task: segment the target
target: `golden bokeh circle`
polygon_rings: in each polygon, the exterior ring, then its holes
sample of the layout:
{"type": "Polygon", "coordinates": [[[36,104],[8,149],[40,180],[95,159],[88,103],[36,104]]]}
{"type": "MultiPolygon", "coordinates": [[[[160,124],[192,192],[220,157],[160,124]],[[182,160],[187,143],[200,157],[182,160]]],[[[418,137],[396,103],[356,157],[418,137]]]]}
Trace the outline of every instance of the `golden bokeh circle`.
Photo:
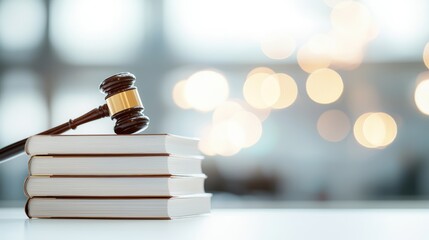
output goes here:
{"type": "Polygon", "coordinates": [[[327,104],[332,103],[339,99],[342,94],[344,87],[342,79],[340,75],[335,71],[331,69],[327,68],[322,68],[310,74],[307,79],[306,86],[307,93],[310,98],[314,101],[321,104],[327,104]]]}

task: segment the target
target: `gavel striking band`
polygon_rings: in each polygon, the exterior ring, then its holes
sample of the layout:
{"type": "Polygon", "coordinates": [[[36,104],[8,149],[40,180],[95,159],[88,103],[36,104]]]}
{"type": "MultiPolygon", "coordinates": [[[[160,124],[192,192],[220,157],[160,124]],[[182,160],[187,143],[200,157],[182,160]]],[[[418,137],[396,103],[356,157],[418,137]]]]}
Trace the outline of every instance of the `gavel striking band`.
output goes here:
{"type": "MultiPolygon", "coordinates": [[[[85,123],[109,116],[117,121],[114,128],[115,134],[130,134],[145,130],[149,124],[149,118],[143,114],[144,108],[139,95],[137,89],[134,85],[136,79],[134,75],[125,71],[124,73],[119,73],[104,80],[100,85],[100,90],[107,95],[105,98],[106,104],[102,105],[75,119],[71,119],[67,122],[58,126],[38,134],[39,135],[44,135],[59,134],[71,129],[75,129],[76,127],[85,123]]],[[[24,150],[27,138],[0,149],[0,163],[4,162],[23,152],[24,150]]]]}
{"type": "Polygon", "coordinates": [[[139,107],[143,108],[143,106],[141,102],[141,100],[138,94],[137,89],[133,89],[131,90],[125,91],[112,96],[106,99],[107,105],[109,110],[110,116],[114,115],[117,113],[130,108],[134,108],[139,107]]]}

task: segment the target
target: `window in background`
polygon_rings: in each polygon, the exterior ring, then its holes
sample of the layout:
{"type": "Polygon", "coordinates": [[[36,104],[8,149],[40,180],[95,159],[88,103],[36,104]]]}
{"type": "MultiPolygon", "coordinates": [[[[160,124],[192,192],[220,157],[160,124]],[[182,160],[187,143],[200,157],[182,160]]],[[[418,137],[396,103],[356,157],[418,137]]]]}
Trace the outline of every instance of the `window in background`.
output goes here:
{"type": "Polygon", "coordinates": [[[246,62],[264,59],[263,52],[271,59],[284,59],[291,55],[295,47],[295,40],[300,40],[308,35],[313,33],[320,24],[325,24],[320,19],[320,15],[313,12],[308,8],[301,6],[299,2],[290,0],[286,1],[271,0],[267,1],[247,1],[243,0],[237,1],[222,0],[218,1],[205,1],[193,0],[179,1],[169,0],[165,2],[166,32],[169,44],[176,54],[187,59],[196,60],[202,60],[235,61],[246,62]],[[284,39],[288,44],[279,45],[276,41],[278,39],[284,39]],[[278,49],[267,48],[267,44],[271,47],[278,45],[282,48],[278,49]]]}
{"type": "Polygon", "coordinates": [[[1,78],[0,85],[0,111],[2,116],[0,123],[0,143],[3,147],[13,142],[17,141],[45,130],[48,122],[48,117],[47,108],[43,92],[43,88],[41,80],[35,73],[29,70],[19,69],[15,69],[6,72],[1,78]]]}
{"type": "MultiPolygon", "coordinates": [[[[54,125],[62,124],[72,118],[76,118],[97,107],[105,103],[103,94],[98,91],[98,87],[100,83],[100,79],[105,79],[106,71],[95,72],[82,70],[78,73],[63,73],[55,83],[55,90],[52,97],[52,121],[54,125]]],[[[85,124],[72,131],[66,132],[69,134],[85,134],[98,133],[100,134],[113,133],[114,122],[108,117],[89,123],[85,124]]]]}
{"type": "Polygon", "coordinates": [[[53,46],[61,58],[70,63],[81,65],[90,64],[100,65],[121,64],[130,63],[136,58],[143,40],[143,34],[145,27],[144,1],[132,0],[119,1],[115,0],[98,0],[94,1],[76,0],[53,0],[50,6],[50,38],[53,46]]]}
{"type": "Polygon", "coordinates": [[[0,2],[0,48],[3,53],[11,53],[7,55],[8,59],[14,59],[18,57],[28,55],[28,51],[34,51],[41,43],[44,34],[46,22],[46,12],[42,1],[38,0],[29,1],[19,0],[6,0],[0,2]]]}
{"type": "Polygon", "coordinates": [[[364,0],[375,17],[380,29],[380,38],[373,42],[372,51],[368,51],[370,59],[385,61],[419,61],[420,54],[425,44],[429,38],[429,32],[426,30],[429,19],[427,12],[429,5],[427,0],[400,0],[396,1],[382,0],[374,1],[364,0]]]}

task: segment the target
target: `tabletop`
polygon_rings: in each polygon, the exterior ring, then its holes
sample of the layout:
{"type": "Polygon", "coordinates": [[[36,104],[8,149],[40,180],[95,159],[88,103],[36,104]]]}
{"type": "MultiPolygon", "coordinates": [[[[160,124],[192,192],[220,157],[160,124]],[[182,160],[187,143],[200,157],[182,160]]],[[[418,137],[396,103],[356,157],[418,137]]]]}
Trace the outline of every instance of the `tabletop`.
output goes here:
{"type": "Polygon", "coordinates": [[[0,211],[0,239],[39,239],[43,240],[58,239],[160,239],[188,240],[197,239],[291,239],[326,239],[333,240],[337,239],[382,240],[406,239],[410,240],[429,239],[429,209],[214,209],[210,214],[173,220],[87,220],[65,219],[27,219],[22,208],[10,207],[2,207],[0,211]]]}

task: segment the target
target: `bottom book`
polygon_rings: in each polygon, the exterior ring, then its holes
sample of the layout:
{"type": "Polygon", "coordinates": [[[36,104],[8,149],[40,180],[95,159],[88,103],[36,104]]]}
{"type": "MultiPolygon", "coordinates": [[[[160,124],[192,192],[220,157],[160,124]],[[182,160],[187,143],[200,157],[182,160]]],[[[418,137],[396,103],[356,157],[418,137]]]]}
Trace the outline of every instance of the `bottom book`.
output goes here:
{"type": "Polygon", "coordinates": [[[200,214],[209,213],[210,211],[211,194],[199,194],[197,195],[191,195],[167,198],[53,198],[49,197],[43,198],[32,198],[28,199],[25,209],[26,213],[29,218],[97,218],[126,219],[141,219],[145,218],[164,219],[183,217],[200,214]]]}

